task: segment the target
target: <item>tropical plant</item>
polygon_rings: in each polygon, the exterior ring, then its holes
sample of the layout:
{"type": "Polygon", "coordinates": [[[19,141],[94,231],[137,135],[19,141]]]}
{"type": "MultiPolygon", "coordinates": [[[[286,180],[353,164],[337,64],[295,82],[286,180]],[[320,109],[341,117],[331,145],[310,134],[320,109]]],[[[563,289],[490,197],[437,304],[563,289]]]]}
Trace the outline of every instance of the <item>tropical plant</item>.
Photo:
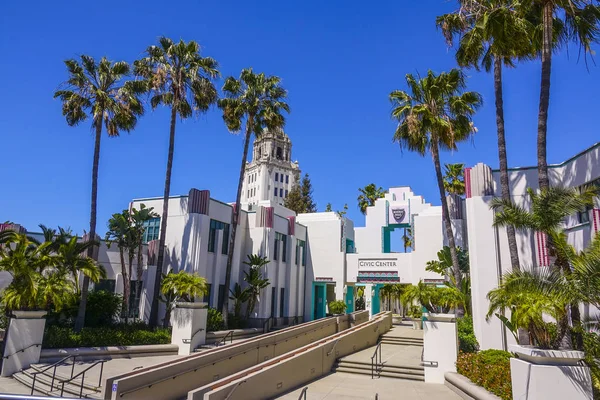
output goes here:
{"type": "MultiPolygon", "coordinates": [[[[121,267],[121,271],[123,282],[123,304],[122,311],[126,318],[128,317],[131,279],[131,261],[128,270],[125,258],[125,253],[131,246],[131,219],[129,211],[125,209],[120,213],[114,213],[108,222],[108,230],[105,236],[105,240],[109,249],[114,242],[118,246],[121,267]]],[[[132,253],[129,253],[130,262],[132,257],[132,253]]]]}
{"type": "Polygon", "coordinates": [[[222,330],[224,326],[223,327],[224,320],[223,322],[223,317],[220,311],[214,308],[210,307],[207,312],[207,331],[212,332],[222,330]]]}
{"type": "Polygon", "coordinates": [[[347,204],[344,204],[343,210],[340,210],[336,211],[336,213],[340,219],[343,218],[347,214],[348,206],[347,204]]]}
{"type": "Polygon", "coordinates": [[[260,269],[269,263],[269,260],[265,257],[257,255],[248,255],[248,260],[243,262],[245,265],[249,266],[249,270],[244,272],[244,281],[248,284],[247,288],[249,295],[248,304],[246,310],[246,319],[249,319],[255,307],[260,295],[261,290],[270,285],[269,279],[263,277],[260,269]]]}
{"type": "Polygon", "coordinates": [[[242,289],[241,285],[236,282],[232,291],[230,288],[230,294],[229,299],[234,302],[234,316],[238,319],[241,315],[241,309],[242,305],[248,301],[250,297],[250,292],[248,288],[242,289]]]}
{"type": "Polygon", "coordinates": [[[479,345],[474,332],[472,316],[466,314],[464,317],[457,319],[457,334],[459,342],[459,351],[468,353],[477,352],[479,349],[479,345]]]}
{"type": "MultiPolygon", "coordinates": [[[[259,138],[264,129],[273,132],[283,129],[285,122],[283,112],[289,113],[290,109],[286,102],[287,92],[281,85],[281,79],[276,76],[267,76],[263,73],[256,73],[251,69],[243,69],[238,79],[231,77],[226,78],[223,88],[224,97],[218,101],[218,106],[223,112],[223,118],[230,132],[240,132],[245,121],[244,145],[238,183],[235,206],[233,211],[231,224],[232,228],[230,239],[226,270],[225,287],[229,290],[231,283],[231,275],[238,220],[241,207],[240,202],[249,144],[253,134],[259,138]]],[[[224,299],[222,312],[226,329],[228,326],[228,296],[224,299]]]]}
{"type": "MultiPolygon", "coordinates": [[[[527,232],[525,231],[538,232],[547,236],[548,253],[550,257],[554,259],[552,265],[561,271],[568,279],[572,274],[571,264],[575,258],[573,248],[567,244],[566,235],[563,231],[563,221],[569,216],[581,211],[585,211],[587,207],[593,205],[594,199],[598,194],[598,188],[588,187],[581,190],[571,188],[551,187],[536,193],[533,189],[528,189],[528,200],[531,204],[530,211],[512,202],[497,198],[491,202],[491,208],[496,212],[494,223],[497,226],[513,225],[517,231],[527,232]]],[[[574,302],[570,304],[571,312],[571,317],[575,325],[580,324],[581,318],[578,304],[574,302]]],[[[594,268],[593,262],[584,261],[587,256],[588,260],[595,252],[591,251],[589,255],[580,257],[576,262],[585,264],[587,268],[594,268]]],[[[560,325],[564,331],[566,327],[566,314],[561,314],[564,319],[560,325]]],[[[520,325],[521,329],[528,327],[520,325]]]]}
{"type": "Polygon", "coordinates": [[[402,237],[404,249],[405,254],[406,253],[408,248],[413,248],[414,246],[414,239],[412,229],[411,227],[407,227],[409,228],[404,228],[402,237]]]}
{"type": "Polygon", "coordinates": [[[168,214],[168,200],[170,196],[171,177],[175,142],[176,122],[178,117],[185,120],[196,114],[205,113],[217,100],[217,91],[212,81],[219,76],[218,65],[214,59],[201,56],[199,43],[193,41],[185,42],[181,39],[177,44],[167,37],[160,37],[158,45],[152,45],[147,48],[145,57],[134,62],[134,71],[151,95],[150,102],[153,109],[163,104],[171,110],[170,121],[169,142],[159,242],[154,294],[150,318],[151,323],[158,325],[158,300],[163,270],[168,214]]]}
{"type": "Polygon", "coordinates": [[[331,203],[327,203],[326,205],[325,212],[330,212],[334,211],[332,209],[332,205],[331,203]]]}
{"type": "MultiPolygon", "coordinates": [[[[454,37],[458,38],[458,46],[456,56],[458,64],[462,67],[473,67],[479,70],[482,66],[488,73],[493,65],[494,75],[494,87],[500,175],[501,196],[506,201],[510,200],[510,191],[508,179],[508,166],[505,135],[502,83],[502,66],[513,67],[515,60],[531,58],[535,53],[533,37],[535,26],[527,15],[517,8],[518,3],[508,2],[504,0],[487,0],[481,1],[459,0],[460,7],[456,12],[438,17],[437,23],[442,30],[449,45],[453,45],[454,37]]],[[[516,269],[520,268],[514,226],[506,226],[512,267],[516,269]]]]}
{"type": "MultiPolygon", "coordinates": [[[[305,174],[300,183],[296,183],[292,188],[284,201],[284,206],[289,209],[294,211],[298,214],[303,213],[312,213],[317,212],[317,206],[313,198],[313,190],[309,175],[305,174]]],[[[326,207],[326,212],[334,211],[326,207]]],[[[331,203],[327,205],[331,207],[331,203]]]]}
{"type": "Polygon", "coordinates": [[[464,164],[460,163],[453,164],[445,164],[444,182],[444,186],[445,190],[448,194],[453,194],[461,196],[465,194],[464,169],[464,164]]]}
{"type": "Polygon", "coordinates": [[[362,214],[365,215],[367,210],[367,207],[375,205],[376,200],[385,196],[385,192],[382,187],[378,187],[373,183],[367,185],[363,188],[358,189],[360,194],[357,199],[359,208],[362,214]]]}
{"type": "Polygon", "coordinates": [[[207,291],[206,279],[194,273],[189,273],[182,271],[175,273],[172,271],[163,276],[161,290],[166,306],[166,310],[165,317],[163,321],[163,327],[168,327],[170,319],[170,314],[176,302],[194,302],[195,298],[203,296],[207,291]]]}
{"type": "Polygon", "coordinates": [[[392,117],[399,122],[394,135],[394,141],[400,144],[401,148],[406,148],[424,156],[428,151],[432,154],[442,206],[446,237],[450,248],[453,264],[453,269],[458,287],[461,278],[457,253],[443,181],[440,160],[440,149],[456,150],[458,143],[471,137],[477,131],[471,119],[477,109],[482,105],[482,99],[479,93],[465,90],[465,77],[460,70],[454,69],[449,72],[436,75],[430,70],[425,78],[416,78],[411,74],[406,74],[406,82],[411,93],[399,90],[393,91],[390,95],[390,99],[393,105],[392,117]]]}
{"type": "MultiPolygon", "coordinates": [[[[92,173],[92,180],[89,240],[96,241],[96,229],[98,174],[101,138],[103,123],[109,137],[118,137],[121,131],[129,132],[135,127],[138,117],[144,113],[143,105],[138,96],[146,89],[140,82],[126,80],[130,73],[130,66],[125,62],[112,62],[103,57],[98,63],[91,56],[81,55],[81,62],[71,59],[65,61],[69,77],[61,89],[54,93],[54,98],[59,98],[62,102],[62,112],[69,126],[75,126],[90,117],[95,134],[95,140],[92,173]]],[[[86,304],[89,287],[89,277],[84,277],[81,293],[81,300],[74,330],[79,331],[84,326],[86,304]]],[[[88,249],[88,257],[93,258],[95,249],[91,245],[88,249]]]]}
{"type": "Polygon", "coordinates": [[[411,305],[408,311],[408,313],[409,317],[415,319],[421,319],[422,317],[423,312],[421,307],[416,305],[411,305]]]}
{"type": "Polygon", "coordinates": [[[330,313],[335,315],[344,314],[346,310],[347,306],[343,300],[337,300],[329,303],[329,311],[330,313]]]}
{"type": "Polygon", "coordinates": [[[131,229],[131,234],[132,238],[129,242],[130,246],[128,250],[130,254],[137,252],[136,273],[137,282],[138,286],[137,293],[141,293],[143,282],[142,283],[143,269],[143,253],[144,235],[146,228],[144,223],[154,218],[160,217],[154,210],[153,206],[148,208],[142,203],[139,210],[133,207],[130,213],[132,226],[131,229]]]}

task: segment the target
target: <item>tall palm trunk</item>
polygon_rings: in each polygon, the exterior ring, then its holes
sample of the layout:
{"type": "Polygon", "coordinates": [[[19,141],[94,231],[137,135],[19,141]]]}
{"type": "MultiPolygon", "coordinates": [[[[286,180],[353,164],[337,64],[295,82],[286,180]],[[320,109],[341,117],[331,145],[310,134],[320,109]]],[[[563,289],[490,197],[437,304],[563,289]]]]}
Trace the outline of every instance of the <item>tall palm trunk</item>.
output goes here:
{"type": "MultiPolygon", "coordinates": [[[[251,114],[247,120],[243,154],[240,170],[236,200],[234,212],[232,213],[231,226],[231,233],[226,268],[225,287],[225,291],[227,294],[230,288],[232,267],[237,227],[240,211],[240,206],[242,189],[249,144],[253,128],[253,117],[251,114]]],[[[223,300],[222,313],[225,329],[228,329],[228,297],[226,294],[223,300]]]]}
{"type": "Polygon", "coordinates": [[[542,63],[540,97],[538,119],[537,149],[538,161],[538,177],[540,189],[544,189],[549,187],[549,182],[547,160],[546,150],[547,144],[547,125],[550,91],[551,64],[552,58],[553,5],[551,0],[547,0],[544,4],[543,9],[543,34],[542,63]]]}
{"type": "MultiPolygon", "coordinates": [[[[95,241],[96,233],[97,207],[97,196],[98,174],[100,150],[102,127],[102,119],[96,119],[95,134],[95,143],[93,160],[92,177],[91,207],[90,214],[90,220],[89,241],[95,241]]],[[[90,280],[88,276],[84,274],[81,291],[81,295],[79,307],[74,329],[77,332],[81,331],[84,325],[87,302],[87,297],[89,289],[89,284],[90,280]]],[[[94,246],[89,246],[87,252],[87,257],[94,258],[94,246]]]]}
{"type": "Polygon", "coordinates": [[[137,254],[136,276],[137,294],[138,298],[142,297],[141,296],[142,287],[143,263],[143,257],[142,253],[143,249],[143,246],[141,242],[141,236],[140,239],[140,243],[138,247],[137,254]]]}
{"type": "MultiPolygon", "coordinates": [[[[502,199],[506,201],[510,201],[510,190],[508,176],[508,167],[506,146],[504,117],[503,104],[502,71],[502,61],[500,57],[495,57],[494,64],[494,83],[495,95],[496,115],[498,146],[500,173],[501,195],[502,199]]],[[[516,238],[514,226],[508,225],[506,228],[512,268],[519,271],[520,268],[516,238]]]]}
{"type": "MultiPolygon", "coordinates": [[[[168,202],[170,194],[171,176],[174,150],[176,121],[177,113],[176,105],[174,103],[171,110],[170,131],[169,147],[163,201],[163,208],[161,220],[160,234],[155,279],[153,294],[153,298],[150,319],[151,323],[155,326],[159,326],[159,304],[160,288],[163,270],[167,222],[168,212],[168,202]]],[[[163,325],[168,325],[168,315],[165,315],[165,320],[163,325]]]]}
{"type": "MultiPolygon", "coordinates": [[[[445,227],[448,243],[450,250],[453,267],[453,271],[455,278],[457,287],[461,287],[462,283],[462,278],[460,270],[455,241],[450,218],[449,210],[443,182],[443,177],[440,162],[438,145],[436,142],[432,141],[431,149],[436,175],[442,206],[442,216],[445,227]]],[[[461,306],[460,308],[460,313],[464,312],[461,306]]]]}
{"type": "Polygon", "coordinates": [[[122,315],[124,314],[127,321],[129,306],[129,298],[130,290],[129,277],[127,273],[127,265],[125,261],[124,250],[123,246],[119,246],[119,253],[120,257],[123,283],[123,292],[122,315]]]}

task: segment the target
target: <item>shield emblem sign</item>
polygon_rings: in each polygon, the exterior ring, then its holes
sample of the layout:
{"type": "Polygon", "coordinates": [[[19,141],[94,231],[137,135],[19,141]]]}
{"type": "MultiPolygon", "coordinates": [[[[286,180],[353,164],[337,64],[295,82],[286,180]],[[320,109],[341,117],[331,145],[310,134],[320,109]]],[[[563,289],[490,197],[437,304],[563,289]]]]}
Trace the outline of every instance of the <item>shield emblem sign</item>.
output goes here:
{"type": "Polygon", "coordinates": [[[396,209],[392,209],[392,214],[396,223],[401,223],[404,219],[406,214],[406,210],[403,208],[394,208],[396,209]]]}

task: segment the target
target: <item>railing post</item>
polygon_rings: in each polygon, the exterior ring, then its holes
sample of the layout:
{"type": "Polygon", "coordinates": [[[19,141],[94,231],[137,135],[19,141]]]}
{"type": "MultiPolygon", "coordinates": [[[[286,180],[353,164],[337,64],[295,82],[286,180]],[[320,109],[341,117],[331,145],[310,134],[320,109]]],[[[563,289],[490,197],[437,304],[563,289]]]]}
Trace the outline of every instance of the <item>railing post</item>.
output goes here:
{"type": "Polygon", "coordinates": [[[75,361],[76,357],[74,356],[72,359],[72,369],[70,378],[73,378],[74,373],[75,361]]]}
{"type": "Polygon", "coordinates": [[[82,379],[80,389],[80,393],[79,397],[81,398],[82,397],[83,389],[85,378],[85,372],[86,374],[85,370],[82,375],[82,379]]]}
{"type": "Polygon", "coordinates": [[[103,372],[103,366],[104,362],[101,362],[100,376],[99,378],[98,387],[101,387],[101,383],[103,372]]]}
{"type": "Polygon", "coordinates": [[[33,376],[33,381],[31,391],[31,396],[33,396],[34,392],[35,385],[36,381],[37,374],[34,373],[33,376]]]}

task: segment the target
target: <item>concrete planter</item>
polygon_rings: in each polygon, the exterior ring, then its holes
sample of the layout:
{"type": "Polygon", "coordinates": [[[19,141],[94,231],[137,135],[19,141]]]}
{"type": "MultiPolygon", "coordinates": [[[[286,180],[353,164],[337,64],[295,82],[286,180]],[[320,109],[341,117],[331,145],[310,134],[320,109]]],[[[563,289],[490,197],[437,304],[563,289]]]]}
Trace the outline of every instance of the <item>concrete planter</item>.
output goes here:
{"type": "Polygon", "coordinates": [[[10,320],[4,341],[5,341],[1,376],[10,376],[16,372],[28,368],[32,364],[39,363],[42,342],[44,333],[46,311],[13,311],[13,316],[10,320]]]}
{"type": "Polygon", "coordinates": [[[425,321],[440,322],[456,322],[456,314],[452,314],[432,313],[424,313],[423,316],[425,321]]]}
{"type": "Polygon", "coordinates": [[[15,318],[18,319],[39,319],[44,317],[47,315],[47,311],[13,311],[12,313],[15,318]]]}
{"type": "Polygon", "coordinates": [[[174,308],[194,309],[203,309],[208,307],[208,303],[204,302],[175,302],[173,308],[176,309],[174,308]]]}
{"type": "Polygon", "coordinates": [[[422,330],[423,328],[422,324],[422,320],[420,319],[412,319],[413,329],[416,330],[422,330]]]}
{"type": "Polygon", "coordinates": [[[551,350],[539,349],[531,346],[509,345],[509,350],[515,353],[518,358],[511,358],[510,361],[513,398],[518,399],[548,399],[552,398],[563,399],[580,399],[593,400],[591,375],[588,367],[580,364],[580,360],[584,359],[584,353],[580,351],[568,350],[551,350]]]}

